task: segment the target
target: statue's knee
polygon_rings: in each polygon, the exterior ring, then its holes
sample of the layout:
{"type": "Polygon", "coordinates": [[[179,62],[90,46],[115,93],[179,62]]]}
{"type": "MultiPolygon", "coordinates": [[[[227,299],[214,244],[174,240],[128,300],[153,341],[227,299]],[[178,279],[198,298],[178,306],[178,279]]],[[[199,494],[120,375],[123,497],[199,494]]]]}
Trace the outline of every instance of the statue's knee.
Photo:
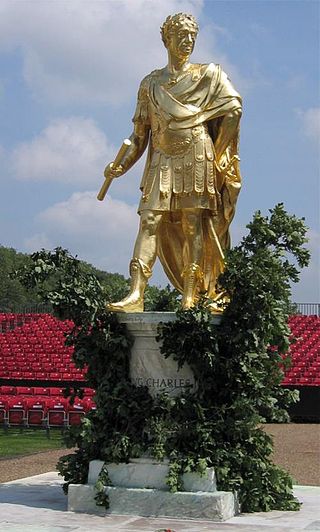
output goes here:
{"type": "Polygon", "coordinates": [[[151,235],[155,234],[157,229],[158,223],[158,216],[151,212],[143,215],[141,221],[141,227],[144,232],[148,232],[151,235]]]}

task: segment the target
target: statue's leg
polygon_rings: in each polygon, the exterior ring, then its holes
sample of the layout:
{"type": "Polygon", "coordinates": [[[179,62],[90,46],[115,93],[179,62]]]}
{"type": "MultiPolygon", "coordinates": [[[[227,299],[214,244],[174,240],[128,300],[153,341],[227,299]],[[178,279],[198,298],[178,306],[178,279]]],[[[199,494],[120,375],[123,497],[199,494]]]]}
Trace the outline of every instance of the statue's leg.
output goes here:
{"type": "Polygon", "coordinates": [[[182,211],[182,226],[187,248],[187,264],[182,274],[184,281],[184,286],[182,302],[182,307],[185,309],[191,308],[195,304],[197,297],[196,298],[197,289],[203,277],[203,273],[201,268],[203,248],[202,209],[186,209],[182,211]]]}
{"type": "Polygon", "coordinates": [[[139,312],[143,311],[144,293],[148,280],[152,273],[152,268],[156,259],[157,245],[157,230],[163,214],[151,211],[142,211],[140,219],[140,226],[134,248],[133,258],[130,263],[131,288],[128,296],[121,301],[116,303],[112,303],[107,306],[108,310],[124,312],[139,312]]]}

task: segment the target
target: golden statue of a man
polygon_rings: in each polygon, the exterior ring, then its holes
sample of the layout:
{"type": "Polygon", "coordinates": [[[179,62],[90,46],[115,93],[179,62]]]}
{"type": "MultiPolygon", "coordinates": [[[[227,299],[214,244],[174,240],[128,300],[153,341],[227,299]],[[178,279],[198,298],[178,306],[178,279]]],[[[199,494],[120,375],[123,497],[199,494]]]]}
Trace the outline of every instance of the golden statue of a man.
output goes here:
{"type": "Polygon", "coordinates": [[[234,215],[236,202],[241,185],[238,151],[239,125],[241,114],[241,99],[218,64],[191,64],[189,59],[194,47],[198,31],[198,24],[192,15],[180,13],[168,17],[161,28],[162,39],[168,53],[168,63],[166,67],[152,72],[142,80],[138,94],[137,108],[133,118],[134,130],[130,138],[131,144],[118,166],[109,163],[104,173],[116,178],[129,170],[148,147],[147,160],[141,183],[142,196],[139,205],[140,225],[130,266],[131,288],[129,295],[122,301],[108,305],[109,310],[128,312],[143,311],[144,291],[158,255],[170,282],[182,293],[182,308],[187,309],[193,306],[201,294],[206,294],[209,299],[217,299],[216,281],[224,266],[224,250],[230,246],[229,227],[234,215]]]}

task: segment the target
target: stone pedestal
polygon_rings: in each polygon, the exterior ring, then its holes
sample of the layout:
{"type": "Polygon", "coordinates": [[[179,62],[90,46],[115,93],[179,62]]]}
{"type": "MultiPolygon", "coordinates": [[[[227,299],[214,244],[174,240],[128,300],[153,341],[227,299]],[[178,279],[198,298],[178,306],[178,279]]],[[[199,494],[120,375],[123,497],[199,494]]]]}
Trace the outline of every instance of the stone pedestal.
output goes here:
{"type": "MultiPolygon", "coordinates": [[[[195,380],[190,367],[186,364],[178,370],[177,363],[170,357],[166,359],[160,352],[159,348],[159,344],[156,339],[159,324],[173,321],[177,318],[174,312],[141,312],[139,313],[119,313],[118,318],[120,322],[125,324],[134,339],[134,344],[131,351],[130,376],[133,383],[138,386],[147,386],[151,395],[154,396],[160,393],[165,392],[171,395],[176,395],[187,389],[194,390],[196,386],[195,380]]],[[[220,321],[220,316],[213,316],[213,321],[218,324],[220,321]]]]}
{"type": "Polygon", "coordinates": [[[238,512],[236,499],[231,492],[217,491],[214,471],[211,467],[207,469],[205,476],[201,477],[194,473],[183,474],[184,491],[173,493],[169,492],[166,483],[166,477],[169,471],[168,461],[159,462],[146,458],[132,460],[129,464],[108,464],[107,467],[111,485],[105,487],[105,492],[108,496],[110,505],[108,509],[96,505],[94,500],[95,492],[94,484],[98,478],[103,462],[96,460],[90,463],[88,479],[88,485],[70,485],[68,496],[68,511],[91,513],[102,515],[113,514],[128,515],[135,515],[153,517],[167,517],[208,519],[214,521],[224,521],[232,517],[238,512]]]}
{"type": "MultiPolygon", "coordinates": [[[[235,497],[231,492],[217,491],[214,470],[209,468],[203,477],[193,473],[184,474],[182,479],[185,491],[170,493],[166,481],[169,470],[169,461],[158,462],[149,458],[131,459],[129,464],[106,464],[111,485],[105,486],[105,491],[109,498],[110,506],[108,510],[95,504],[95,490],[94,486],[104,462],[95,460],[90,463],[87,485],[69,485],[68,506],[69,511],[92,513],[103,515],[112,513],[156,517],[197,518],[223,522],[238,513],[235,497]]],[[[145,313],[119,314],[119,321],[126,324],[135,341],[131,352],[130,375],[132,382],[138,386],[147,386],[152,397],[164,392],[175,395],[188,388],[195,391],[196,383],[191,369],[187,364],[178,370],[177,363],[171,358],[165,359],[159,349],[159,344],[156,340],[159,322],[175,321],[175,314],[166,312],[160,313],[145,313]]],[[[213,316],[214,322],[218,324],[221,316],[213,316]]]]}

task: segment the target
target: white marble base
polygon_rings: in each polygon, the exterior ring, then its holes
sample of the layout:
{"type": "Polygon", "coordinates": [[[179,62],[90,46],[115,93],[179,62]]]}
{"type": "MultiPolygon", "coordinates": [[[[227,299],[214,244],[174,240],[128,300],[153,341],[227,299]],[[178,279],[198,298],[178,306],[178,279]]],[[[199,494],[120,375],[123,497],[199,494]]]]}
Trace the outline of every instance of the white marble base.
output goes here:
{"type": "MultiPolygon", "coordinates": [[[[160,352],[159,348],[159,344],[156,339],[159,323],[173,322],[176,318],[175,312],[143,312],[139,313],[119,313],[118,318],[120,322],[125,324],[135,340],[131,351],[130,372],[131,381],[138,386],[147,386],[151,395],[155,396],[163,392],[173,395],[178,395],[187,388],[191,390],[196,390],[196,382],[191,368],[186,364],[178,370],[177,363],[170,357],[166,359],[160,352]]],[[[212,316],[213,323],[220,324],[221,316],[212,316]]]]}
{"type": "MultiPolygon", "coordinates": [[[[123,463],[115,464],[110,462],[107,466],[108,473],[112,486],[131,488],[146,488],[169,491],[169,488],[166,482],[166,478],[169,473],[169,461],[158,462],[150,458],[141,458],[139,459],[133,459],[127,464],[123,463]]],[[[183,486],[186,492],[213,492],[217,491],[215,473],[213,468],[207,468],[205,475],[200,477],[197,473],[185,473],[182,477],[183,486]]],[[[94,485],[97,480],[104,462],[99,460],[92,460],[89,465],[88,484],[94,485]]]]}
{"type": "Polygon", "coordinates": [[[236,513],[235,502],[233,494],[229,492],[217,492],[212,493],[200,492],[195,493],[187,492],[181,492],[173,493],[159,490],[135,488],[105,487],[106,493],[109,497],[110,506],[107,510],[103,507],[96,506],[94,498],[95,494],[94,485],[71,485],[69,486],[68,501],[68,511],[87,513],[91,513],[99,515],[117,514],[122,515],[138,515],[144,517],[171,517],[187,519],[206,519],[214,521],[224,521],[233,517],[236,513]]]}
{"type": "Polygon", "coordinates": [[[104,507],[96,506],[94,485],[98,478],[103,462],[98,460],[90,461],[88,484],[84,485],[70,485],[68,495],[68,510],[77,512],[92,513],[100,515],[113,514],[124,514],[157,517],[199,518],[217,521],[222,521],[234,516],[238,511],[236,499],[231,492],[217,491],[214,469],[209,467],[203,477],[195,473],[184,474],[182,478],[185,491],[174,493],[169,492],[166,482],[166,478],[169,472],[169,461],[158,462],[150,458],[133,459],[129,464],[107,464],[108,473],[112,486],[106,486],[105,490],[109,497],[110,506],[107,511],[104,507]]]}

